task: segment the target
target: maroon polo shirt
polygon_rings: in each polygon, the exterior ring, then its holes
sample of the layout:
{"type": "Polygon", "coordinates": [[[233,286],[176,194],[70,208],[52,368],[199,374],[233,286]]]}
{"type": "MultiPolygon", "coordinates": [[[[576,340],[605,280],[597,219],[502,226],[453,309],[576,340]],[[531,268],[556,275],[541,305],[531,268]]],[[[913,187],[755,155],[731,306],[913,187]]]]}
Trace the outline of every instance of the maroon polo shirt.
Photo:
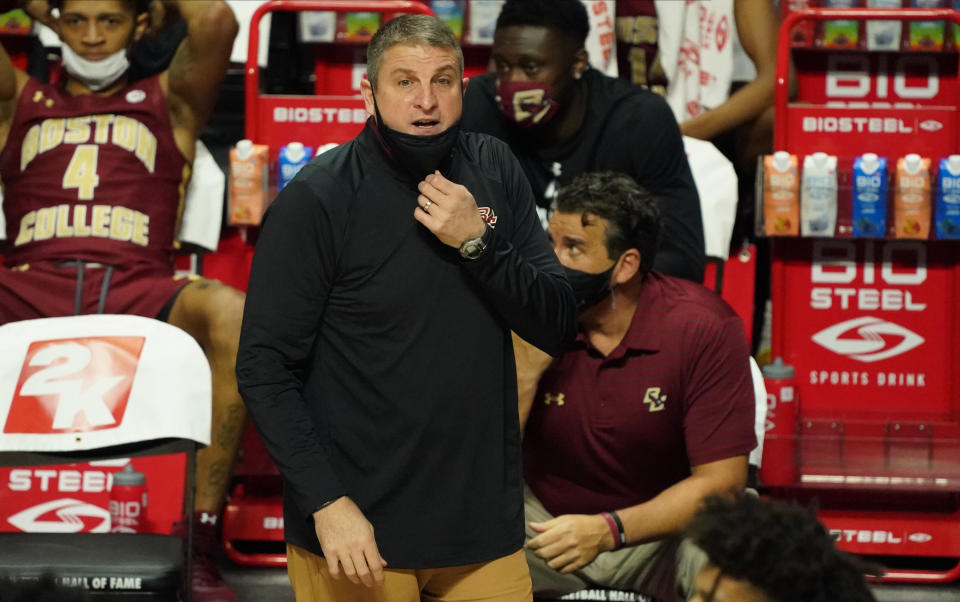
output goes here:
{"type": "Polygon", "coordinates": [[[690,475],[690,467],[748,453],[755,447],[754,422],[755,405],[747,345],[741,320],[720,297],[698,284],[653,272],[646,277],[632,323],[620,344],[606,358],[580,333],[574,348],[555,360],[540,381],[523,440],[525,480],[551,514],[594,513],[623,508],[645,502],[690,475]]]}

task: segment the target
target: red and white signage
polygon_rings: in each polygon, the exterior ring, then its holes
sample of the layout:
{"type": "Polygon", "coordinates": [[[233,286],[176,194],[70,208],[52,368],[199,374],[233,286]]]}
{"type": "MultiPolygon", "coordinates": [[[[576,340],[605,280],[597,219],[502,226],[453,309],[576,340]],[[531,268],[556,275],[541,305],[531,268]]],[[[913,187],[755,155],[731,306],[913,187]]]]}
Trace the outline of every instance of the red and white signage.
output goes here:
{"type": "MultiPolygon", "coordinates": [[[[888,558],[913,556],[926,557],[950,557],[960,545],[960,531],[957,527],[959,517],[957,512],[929,513],[923,514],[862,511],[855,514],[845,511],[820,510],[818,517],[834,538],[841,549],[858,554],[877,555],[888,558]]],[[[951,581],[960,578],[960,563],[943,572],[908,570],[887,567],[886,579],[920,582],[951,581]]]]}
{"type": "Polygon", "coordinates": [[[29,320],[0,325],[0,338],[4,351],[0,356],[0,451],[63,451],[86,450],[164,438],[189,439],[205,444],[209,443],[211,386],[209,365],[199,345],[187,333],[166,323],[138,316],[98,315],[29,320]]]}
{"type": "MultiPolygon", "coordinates": [[[[211,401],[210,368],[200,346],[182,330],[150,318],[120,315],[96,315],[21,321],[0,326],[0,453],[64,452],[89,451],[154,440],[185,439],[208,445],[210,439],[211,401]]],[[[0,467],[0,531],[53,532],[105,532],[112,528],[108,502],[115,473],[129,463],[146,477],[146,493],[151,502],[142,524],[145,531],[167,533],[180,515],[184,493],[186,458],[182,452],[157,456],[116,459],[70,464],[0,467]]]]}
{"type": "Polygon", "coordinates": [[[914,151],[929,157],[940,157],[954,154],[958,144],[956,133],[958,129],[956,101],[960,92],[958,77],[958,58],[956,53],[908,53],[898,54],[845,52],[841,53],[797,52],[795,58],[799,94],[782,110],[778,110],[776,146],[800,153],[819,151],[840,156],[843,163],[864,151],[895,158],[914,151]]]}
{"type": "Polygon", "coordinates": [[[81,532],[108,532],[111,528],[109,501],[113,475],[129,463],[146,475],[147,494],[150,501],[141,532],[169,533],[175,521],[180,519],[184,491],[186,459],[183,453],[158,456],[42,466],[0,467],[0,532],[74,533],[81,532]]]}
{"type": "Polygon", "coordinates": [[[32,342],[28,347],[3,429],[3,433],[45,433],[87,431],[116,427],[122,422],[144,341],[144,337],[86,337],[32,342]]]}
{"type": "Polygon", "coordinates": [[[946,317],[956,313],[954,291],[960,277],[949,244],[924,241],[862,241],[834,239],[777,241],[778,251],[774,269],[774,353],[796,367],[804,417],[849,415],[864,418],[885,418],[894,415],[903,420],[948,418],[953,411],[953,392],[957,390],[954,323],[946,317]]]}
{"type": "Polygon", "coordinates": [[[797,53],[798,97],[795,101],[817,105],[873,107],[887,109],[902,109],[921,105],[926,106],[955,107],[958,92],[957,55],[946,53],[907,53],[892,55],[884,53],[797,53]]]}

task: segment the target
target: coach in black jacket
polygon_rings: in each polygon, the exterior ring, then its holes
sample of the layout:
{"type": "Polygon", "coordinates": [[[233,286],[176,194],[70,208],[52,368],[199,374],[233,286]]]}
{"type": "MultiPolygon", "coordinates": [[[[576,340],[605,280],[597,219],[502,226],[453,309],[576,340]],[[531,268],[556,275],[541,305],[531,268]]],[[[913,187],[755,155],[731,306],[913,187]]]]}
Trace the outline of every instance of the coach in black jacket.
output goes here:
{"type": "MultiPolygon", "coordinates": [[[[368,47],[368,77],[361,90],[371,118],[357,138],[318,157],[287,185],[267,212],[253,262],[237,365],[239,387],[254,421],[285,482],[285,527],[291,578],[299,599],[361,600],[378,589],[419,588],[443,599],[451,584],[480,580],[504,600],[529,600],[529,578],[521,549],[524,535],[515,372],[510,330],[554,355],[575,335],[575,311],[572,291],[538,221],[529,184],[510,150],[496,138],[459,132],[463,85],[462,58],[454,35],[434,17],[399,16],[380,29],[368,47]],[[455,577],[430,570],[444,567],[460,572],[455,577]],[[321,574],[320,585],[304,574],[321,574]]],[[[389,599],[420,599],[414,594],[389,599]]]]}

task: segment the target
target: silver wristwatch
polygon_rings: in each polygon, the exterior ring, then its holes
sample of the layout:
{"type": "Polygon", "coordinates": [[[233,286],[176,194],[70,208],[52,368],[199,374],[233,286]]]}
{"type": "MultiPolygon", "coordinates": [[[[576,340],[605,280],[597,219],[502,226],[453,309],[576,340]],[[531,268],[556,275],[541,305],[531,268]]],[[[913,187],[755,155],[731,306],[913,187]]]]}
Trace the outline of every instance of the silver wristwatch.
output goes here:
{"type": "Polygon", "coordinates": [[[474,260],[482,256],[488,246],[490,228],[486,227],[482,235],[478,237],[467,239],[460,245],[459,250],[460,255],[463,259],[470,260],[474,260]]]}

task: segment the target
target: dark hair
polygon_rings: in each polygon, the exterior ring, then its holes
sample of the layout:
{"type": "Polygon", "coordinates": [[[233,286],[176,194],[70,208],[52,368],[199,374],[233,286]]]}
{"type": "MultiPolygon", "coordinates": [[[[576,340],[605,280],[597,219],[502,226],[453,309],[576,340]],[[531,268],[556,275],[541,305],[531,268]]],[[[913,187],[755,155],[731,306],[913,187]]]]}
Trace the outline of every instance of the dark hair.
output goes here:
{"type": "MultiPolygon", "coordinates": [[[[149,12],[149,6],[150,0],[118,0],[136,15],[149,12]]],[[[49,0],[49,6],[62,11],[66,0],[49,0]]]]}
{"type": "Polygon", "coordinates": [[[834,540],[812,513],[792,503],[761,499],[751,494],[741,494],[733,498],[717,496],[709,497],[687,527],[688,537],[707,554],[710,562],[726,575],[747,581],[778,602],[871,602],[875,600],[867,585],[864,574],[875,571],[852,556],[837,549],[834,540]]]}
{"type": "Polygon", "coordinates": [[[542,26],[554,28],[565,34],[582,47],[585,43],[589,30],[589,18],[584,4],[579,0],[507,0],[502,9],[496,23],[496,29],[511,26],[542,26]]]}
{"type": "Polygon", "coordinates": [[[615,260],[625,251],[631,248],[637,249],[641,255],[640,272],[645,273],[651,269],[656,255],[660,233],[660,211],[655,197],[626,174],[615,172],[588,172],[580,175],[558,191],[557,210],[566,213],[592,214],[608,221],[605,242],[609,257],[615,260]]]}
{"type": "Polygon", "coordinates": [[[373,88],[377,88],[377,76],[384,54],[389,48],[399,44],[424,44],[440,47],[449,47],[453,49],[458,60],[459,75],[462,77],[464,66],[463,55],[456,36],[444,22],[434,16],[422,15],[403,15],[390,20],[377,30],[369,44],[367,50],[367,77],[373,88]]]}

